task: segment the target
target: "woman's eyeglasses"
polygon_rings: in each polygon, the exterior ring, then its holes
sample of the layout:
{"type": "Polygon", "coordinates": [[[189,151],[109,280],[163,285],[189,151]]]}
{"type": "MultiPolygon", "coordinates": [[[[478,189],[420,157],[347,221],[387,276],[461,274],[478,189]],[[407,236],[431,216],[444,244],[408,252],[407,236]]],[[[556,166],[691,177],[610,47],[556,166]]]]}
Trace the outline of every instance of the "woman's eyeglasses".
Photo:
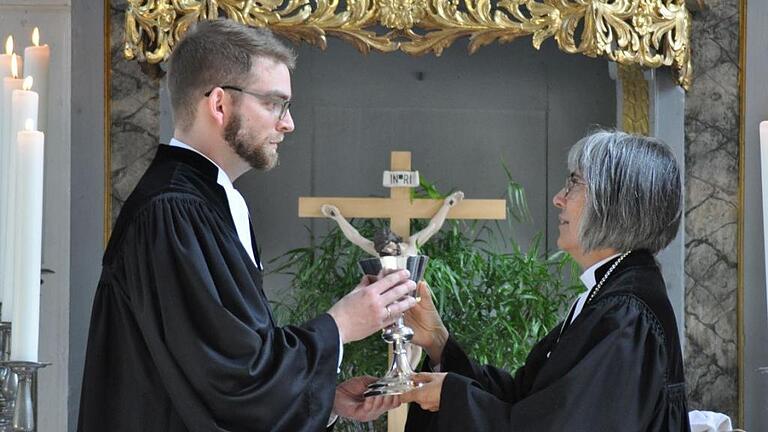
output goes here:
{"type": "Polygon", "coordinates": [[[576,185],[586,185],[582,178],[575,173],[570,173],[567,177],[565,183],[564,189],[564,193],[563,197],[568,199],[568,195],[576,185]]]}

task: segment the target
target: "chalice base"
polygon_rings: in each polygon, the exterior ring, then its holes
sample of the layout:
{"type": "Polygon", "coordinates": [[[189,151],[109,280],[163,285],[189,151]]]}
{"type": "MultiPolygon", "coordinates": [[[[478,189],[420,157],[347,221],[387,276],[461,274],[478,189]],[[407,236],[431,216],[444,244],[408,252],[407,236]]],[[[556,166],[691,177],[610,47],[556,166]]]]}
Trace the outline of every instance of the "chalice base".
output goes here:
{"type": "MultiPolygon", "coordinates": [[[[363,394],[366,397],[385,395],[398,395],[412,390],[421,386],[421,383],[415,383],[412,379],[413,371],[400,371],[393,361],[393,367],[386,376],[373,383],[368,386],[368,390],[363,394]]],[[[406,368],[410,369],[410,365],[406,368]]]]}

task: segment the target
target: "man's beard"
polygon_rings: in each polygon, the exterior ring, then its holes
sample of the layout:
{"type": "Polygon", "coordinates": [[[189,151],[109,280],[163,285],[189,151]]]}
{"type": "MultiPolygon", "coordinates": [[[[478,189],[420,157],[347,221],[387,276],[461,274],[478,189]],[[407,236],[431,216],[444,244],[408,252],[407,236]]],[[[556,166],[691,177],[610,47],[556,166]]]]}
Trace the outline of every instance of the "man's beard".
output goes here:
{"type": "Polygon", "coordinates": [[[223,138],[234,151],[253,168],[261,170],[269,170],[275,167],[278,163],[278,156],[277,152],[271,152],[267,149],[265,144],[258,144],[254,146],[249,145],[248,140],[249,136],[245,134],[241,134],[242,119],[239,114],[232,117],[225,127],[223,138]]]}

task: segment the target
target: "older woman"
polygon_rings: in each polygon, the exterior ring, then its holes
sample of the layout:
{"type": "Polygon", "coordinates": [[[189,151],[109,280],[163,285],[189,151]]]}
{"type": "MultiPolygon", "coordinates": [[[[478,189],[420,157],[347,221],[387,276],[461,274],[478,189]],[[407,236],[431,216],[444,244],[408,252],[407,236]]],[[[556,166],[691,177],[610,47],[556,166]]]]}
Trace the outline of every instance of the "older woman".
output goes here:
{"type": "Polygon", "coordinates": [[[569,173],[564,187],[553,199],[554,206],[560,209],[558,247],[572,255],[583,270],[581,278],[587,290],[573,302],[566,319],[535,345],[523,366],[513,374],[491,366],[480,366],[469,359],[442,324],[425,286],[421,286],[423,301],[408,314],[409,323],[416,333],[414,339],[428,354],[423,370],[440,373],[421,373],[416,378],[425,385],[402,396],[401,400],[412,403],[406,430],[473,431],[689,431],[682,358],[675,317],[654,255],[674,239],[680,223],[682,202],[680,172],[671,151],[656,139],[601,130],[577,142],[568,154],[569,173]]]}

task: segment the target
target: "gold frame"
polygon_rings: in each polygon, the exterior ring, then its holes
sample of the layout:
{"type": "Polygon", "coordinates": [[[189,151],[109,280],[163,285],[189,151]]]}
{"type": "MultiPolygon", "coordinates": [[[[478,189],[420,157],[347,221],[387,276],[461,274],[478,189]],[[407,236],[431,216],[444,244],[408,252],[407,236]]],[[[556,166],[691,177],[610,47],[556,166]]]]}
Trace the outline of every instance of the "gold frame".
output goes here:
{"type": "Polygon", "coordinates": [[[738,162],[738,177],[737,240],[737,303],[736,307],[737,319],[736,339],[737,347],[737,382],[738,424],[743,428],[745,419],[744,407],[745,389],[745,378],[744,369],[745,363],[744,352],[745,342],[744,319],[744,228],[745,174],[745,120],[746,106],[745,102],[746,40],[746,0],[739,0],[739,61],[738,84],[739,103],[738,162]]]}
{"type": "Polygon", "coordinates": [[[469,37],[469,53],[496,41],[503,43],[530,35],[537,50],[546,39],[553,38],[561,51],[573,54],[578,53],[591,57],[603,57],[622,64],[654,68],[669,66],[674,70],[678,83],[687,90],[692,80],[690,57],[690,16],[684,0],[521,0],[348,0],[343,8],[338,0],[260,0],[128,0],[125,24],[124,57],[154,64],[167,59],[175,44],[194,22],[223,16],[251,26],[266,27],[295,42],[307,42],[325,49],[327,36],[334,36],[348,41],[364,54],[372,50],[387,52],[399,50],[412,55],[422,55],[431,52],[438,56],[458,38],[469,37]]]}

